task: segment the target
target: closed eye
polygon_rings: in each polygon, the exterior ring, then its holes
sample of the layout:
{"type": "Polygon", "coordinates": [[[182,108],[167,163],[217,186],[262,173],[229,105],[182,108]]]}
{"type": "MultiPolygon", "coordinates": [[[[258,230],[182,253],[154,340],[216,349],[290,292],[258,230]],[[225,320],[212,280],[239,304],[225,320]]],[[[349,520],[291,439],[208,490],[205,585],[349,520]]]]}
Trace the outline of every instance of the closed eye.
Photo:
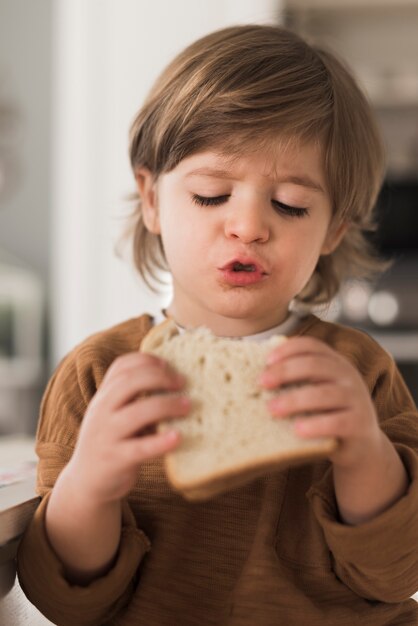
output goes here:
{"type": "MultiPolygon", "coordinates": [[[[309,213],[308,209],[304,207],[297,207],[285,204],[277,200],[272,199],[273,206],[280,212],[285,215],[292,217],[303,217],[309,213]]],[[[222,204],[228,200],[229,194],[219,196],[211,197],[207,197],[196,194],[192,194],[192,201],[201,206],[217,206],[222,204]]]]}
{"type": "Polygon", "coordinates": [[[201,206],[215,206],[219,205],[223,203],[228,199],[229,195],[225,195],[214,197],[204,197],[193,193],[192,198],[195,203],[201,206]]]}
{"type": "Polygon", "coordinates": [[[309,211],[306,207],[297,207],[285,204],[281,202],[276,200],[272,200],[273,206],[280,212],[291,217],[303,217],[308,215],[309,211]]]}

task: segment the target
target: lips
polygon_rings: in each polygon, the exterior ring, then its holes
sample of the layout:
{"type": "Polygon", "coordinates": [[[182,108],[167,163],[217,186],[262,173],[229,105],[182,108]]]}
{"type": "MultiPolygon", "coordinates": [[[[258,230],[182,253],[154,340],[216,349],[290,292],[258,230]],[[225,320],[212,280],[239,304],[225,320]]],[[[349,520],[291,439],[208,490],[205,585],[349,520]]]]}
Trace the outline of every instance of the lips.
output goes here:
{"type": "Polygon", "coordinates": [[[255,272],[256,274],[263,275],[267,273],[263,265],[257,260],[253,258],[241,256],[233,259],[220,268],[219,269],[227,271],[234,271],[236,272],[241,271],[250,273],[251,272],[255,272]]]}
{"type": "Polygon", "coordinates": [[[220,281],[222,285],[227,285],[231,288],[251,288],[268,280],[268,274],[263,264],[257,259],[245,256],[238,256],[227,263],[222,267],[218,269],[220,276],[220,281]]]}

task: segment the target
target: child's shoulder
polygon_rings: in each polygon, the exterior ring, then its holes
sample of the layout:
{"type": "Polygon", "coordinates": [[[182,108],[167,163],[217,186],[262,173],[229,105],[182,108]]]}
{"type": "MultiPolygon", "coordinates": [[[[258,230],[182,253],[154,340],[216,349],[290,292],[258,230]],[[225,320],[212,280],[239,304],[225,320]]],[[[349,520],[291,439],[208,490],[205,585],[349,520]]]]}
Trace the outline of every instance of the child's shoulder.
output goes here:
{"type": "Polygon", "coordinates": [[[37,439],[39,444],[55,442],[60,448],[65,447],[74,448],[77,433],[87,407],[100,385],[108,368],[117,357],[139,349],[142,340],[153,324],[152,316],[145,314],[90,335],[74,347],[58,364],[49,380],[43,395],[37,439]]]}
{"type": "Polygon", "coordinates": [[[389,364],[393,360],[390,354],[370,335],[364,330],[347,326],[343,324],[324,320],[314,315],[310,315],[306,323],[302,329],[302,334],[320,339],[336,350],[358,363],[370,361],[389,364]]]}
{"type": "Polygon", "coordinates": [[[97,373],[101,379],[105,371],[118,356],[138,350],[143,339],[153,324],[153,317],[147,313],[138,317],[132,318],[92,334],[87,337],[74,347],[62,360],[56,370],[75,370],[85,378],[88,371],[97,373]]]}
{"type": "Polygon", "coordinates": [[[153,317],[147,313],[143,315],[129,319],[97,332],[89,336],[75,347],[75,351],[85,351],[112,352],[116,354],[120,354],[131,351],[138,350],[143,339],[153,324],[153,317]]]}

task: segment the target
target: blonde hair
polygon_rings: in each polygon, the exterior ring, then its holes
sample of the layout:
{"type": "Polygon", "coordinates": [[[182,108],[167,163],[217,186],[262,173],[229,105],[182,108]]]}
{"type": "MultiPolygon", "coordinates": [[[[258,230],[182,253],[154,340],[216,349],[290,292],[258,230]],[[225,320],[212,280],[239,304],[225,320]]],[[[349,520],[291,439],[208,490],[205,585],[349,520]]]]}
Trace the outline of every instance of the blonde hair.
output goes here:
{"type": "MultiPolygon", "coordinates": [[[[205,149],[215,148],[231,156],[268,145],[275,146],[287,141],[319,141],[323,149],[324,169],[335,222],[346,221],[350,226],[342,241],[332,254],[320,258],[312,278],[297,299],[308,304],[327,302],[338,292],[341,281],[349,277],[367,277],[382,269],[384,265],[372,249],[365,233],[374,229],[373,209],[383,178],[385,163],[383,146],[370,105],[348,69],[334,54],[318,46],[309,44],[294,33],[281,27],[262,25],[243,25],[220,30],[203,37],[189,46],[172,61],[158,78],[132,125],[130,135],[130,157],[133,171],[145,166],[155,177],[176,167],[182,159],[205,149]]],[[[140,201],[137,197],[130,230],[133,237],[134,262],[145,282],[155,291],[150,278],[162,283],[157,270],[168,270],[161,237],[148,231],[143,222],[140,201]]]]}

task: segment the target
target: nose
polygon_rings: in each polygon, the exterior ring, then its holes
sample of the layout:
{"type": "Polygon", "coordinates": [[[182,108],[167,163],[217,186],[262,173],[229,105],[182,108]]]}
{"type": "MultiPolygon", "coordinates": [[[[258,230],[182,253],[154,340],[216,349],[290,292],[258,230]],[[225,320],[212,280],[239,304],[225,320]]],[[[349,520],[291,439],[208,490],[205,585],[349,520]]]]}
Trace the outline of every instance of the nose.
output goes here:
{"type": "Polygon", "coordinates": [[[262,243],[268,240],[270,231],[265,214],[265,207],[260,199],[254,199],[243,202],[237,201],[235,206],[230,205],[230,211],[226,217],[224,226],[226,238],[233,238],[238,239],[247,244],[254,242],[262,243]]]}

